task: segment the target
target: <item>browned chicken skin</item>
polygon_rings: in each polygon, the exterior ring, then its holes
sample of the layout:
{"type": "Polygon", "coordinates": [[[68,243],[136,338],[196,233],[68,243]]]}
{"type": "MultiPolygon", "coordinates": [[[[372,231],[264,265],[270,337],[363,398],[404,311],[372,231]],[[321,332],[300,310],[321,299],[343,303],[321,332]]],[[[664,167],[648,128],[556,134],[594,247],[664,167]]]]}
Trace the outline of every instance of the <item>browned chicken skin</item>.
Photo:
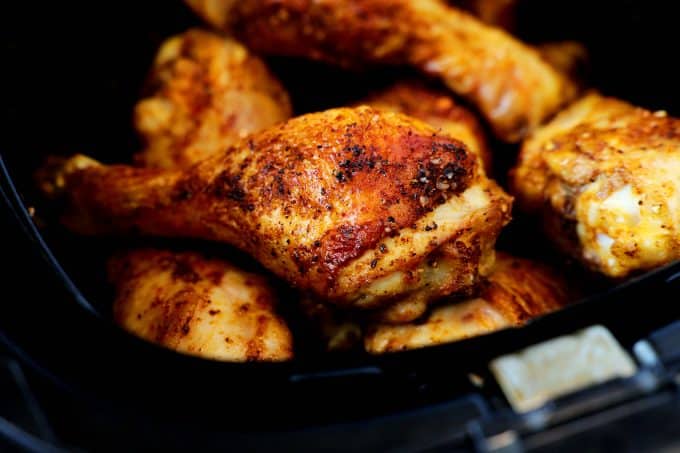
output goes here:
{"type": "MultiPolygon", "coordinates": [[[[577,83],[581,82],[588,57],[587,49],[577,41],[557,41],[536,44],[536,48],[544,60],[577,83]]],[[[471,13],[484,23],[501,28],[514,35],[517,27],[518,12],[521,2],[517,0],[450,0],[450,3],[471,13]]]]}
{"type": "Polygon", "coordinates": [[[291,116],[291,105],[286,91],[268,70],[263,62],[235,40],[202,30],[193,29],[165,40],[156,56],[148,83],[153,93],[135,106],[135,125],[146,147],[135,159],[144,166],[164,168],[185,167],[224,150],[245,136],[287,119],[291,116]]]}
{"type": "MultiPolygon", "coordinates": [[[[87,234],[142,232],[149,235],[194,237],[229,243],[253,255],[265,266],[290,283],[325,300],[367,308],[408,300],[422,312],[429,300],[472,287],[493,262],[493,245],[500,230],[509,219],[511,199],[479,170],[476,157],[459,141],[437,135],[434,129],[415,119],[366,107],[353,109],[343,108],[299,117],[250,137],[224,152],[184,171],[175,171],[102,165],[81,156],[70,160],[54,179],[71,207],[63,221],[75,231],[87,234]]],[[[421,314],[412,308],[409,317],[421,314]]]]}
{"type": "Polygon", "coordinates": [[[664,111],[654,113],[619,100],[592,93],[559,114],[553,121],[536,131],[523,145],[518,164],[511,174],[512,185],[524,210],[542,214],[549,235],[564,250],[594,269],[610,277],[623,277],[635,271],[649,269],[680,258],[680,120],[668,117],[664,111]]]}
{"type": "Polygon", "coordinates": [[[510,141],[517,141],[528,131],[532,130],[574,96],[576,90],[570,81],[540,58],[539,53],[502,31],[484,24],[475,18],[438,0],[187,0],[188,4],[209,22],[218,28],[235,32],[251,49],[268,54],[302,56],[347,66],[359,66],[369,64],[412,65],[427,74],[438,77],[451,89],[475,105],[500,137],[510,141]]]}
{"type": "Polygon", "coordinates": [[[114,320],[129,331],[145,339],[180,352],[213,359],[233,361],[271,360],[285,360],[293,357],[291,334],[284,322],[275,314],[276,298],[266,279],[235,268],[222,260],[208,259],[197,253],[177,253],[149,249],[129,252],[115,257],[109,261],[109,276],[117,291],[114,307],[114,320]]]}
{"type": "Polygon", "coordinates": [[[449,94],[426,86],[416,81],[406,81],[397,83],[365,99],[360,103],[377,108],[396,112],[400,112],[421,120],[438,129],[441,133],[457,139],[466,144],[470,150],[479,156],[487,173],[491,168],[491,156],[482,127],[474,114],[465,108],[457,104],[449,94]]]}
{"type": "MultiPolygon", "coordinates": [[[[482,158],[486,169],[489,170],[490,156],[482,128],[473,114],[455,103],[451,96],[446,93],[428,88],[423,84],[413,81],[398,83],[366,99],[363,103],[380,109],[401,112],[424,121],[435,127],[442,133],[448,135],[461,141],[482,158]]],[[[206,137],[219,137],[223,139],[201,144],[200,153],[190,152],[193,147],[182,148],[181,160],[175,159],[168,160],[164,166],[169,168],[174,164],[179,167],[184,166],[198,158],[216,152],[218,143],[226,144],[235,141],[237,137],[227,125],[209,119],[217,115],[208,115],[198,122],[206,137]]],[[[423,307],[422,301],[408,300],[402,303],[394,305],[384,313],[384,320],[396,322],[407,321],[422,311],[423,307]]],[[[178,155],[175,150],[182,142],[171,142],[157,141],[152,153],[157,160],[178,155]]],[[[184,91],[204,92],[209,81],[200,80],[184,81],[183,85],[190,83],[194,84],[193,89],[184,91]]],[[[219,106],[217,117],[226,117],[233,105],[224,104],[219,106]]],[[[254,100],[245,93],[234,92],[232,98],[241,95],[240,104],[254,100]]],[[[176,122],[187,118],[182,116],[178,119],[171,119],[168,124],[174,127],[176,122]]],[[[228,71],[229,67],[221,66],[221,71],[228,71]]],[[[248,124],[254,126],[256,122],[252,121],[248,124]]]]}
{"type": "MultiPolygon", "coordinates": [[[[223,260],[209,259],[197,253],[151,250],[134,250],[116,255],[109,263],[110,275],[118,293],[114,306],[115,321],[127,330],[143,338],[178,351],[212,359],[235,361],[287,360],[293,357],[292,336],[285,323],[276,312],[275,293],[265,278],[244,271],[223,260]]],[[[135,125],[147,146],[135,159],[144,166],[167,168],[186,168],[206,157],[222,152],[249,132],[257,131],[288,118],[291,110],[287,94],[260,60],[235,41],[209,32],[195,29],[170,38],[164,42],[157,54],[150,79],[153,95],[138,102],[135,111],[135,125]]]]}
{"type": "MultiPolygon", "coordinates": [[[[543,59],[563,74],[567,76],[578,86],[582,86],[588,59],[587,49],[577,41],[557,41],[536,44],[536,49],[543,59]]],[[[486,24],[501,28],[514,35],[517,30],[518,14],[521,2],[517,0],[451,0],[448,2],[469,12],[486,24]]]]}
{"type": "Polygon", "coordinates": [[[575,294],[556,270],[544,264],[498,252],[492,272],[481,284],[474,296],[469,298],[454,296],[442,299],[423,317],[412,323],[398,324],[388,324],[375,321],[372,316],[363,316],[359,313],[345,312],[334,309],[328,305],[303,301],[303,308],[315,327],[319,336],[329,351],[354,349],[363,342],[366,350],[372,353],[381,353],[421,347],[460,340],[509,327],[520,326],[532,319],[560,308],[572,300],[575,294]]]}
{"type": "Polygon", "coordinates": [[[425,319],[414,324],[396,325],[380,324],[369,326],[364,341],[365,349],[371,353],[381,353],[421,347],[459,340],[492,332],[504,328],[522,325],[532,319],[560,308],[570,301],[569,293],[566,282],[552,269],[544,265],[524,259],[515,258],[499,252],[493,271],[487,279],[477,297],[462,301],[448,302],[432,309],[425,319]]]}

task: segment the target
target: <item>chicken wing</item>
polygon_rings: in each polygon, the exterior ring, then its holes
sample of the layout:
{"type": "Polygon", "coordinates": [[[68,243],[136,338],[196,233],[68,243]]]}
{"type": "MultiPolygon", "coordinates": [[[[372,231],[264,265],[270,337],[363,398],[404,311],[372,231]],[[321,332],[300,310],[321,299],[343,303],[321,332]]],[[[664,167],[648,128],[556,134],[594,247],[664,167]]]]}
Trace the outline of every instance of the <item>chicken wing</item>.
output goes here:
{"type": "Polygon", "coordinates": [[[101,165],[80,155],[67,162],[53,179],[70,207],[62,220],[73,230],[85,234],[142,232],[149,235],[194,237],[229,243],[253,255],[268,269],[299,288],[311,291],[324,300],[368,308],[405,300],[416,301],[421,310],[432,299],[471,287],[493,262],[493,246],[500,229],[509,221],[511,198],[480,171],[477,158],[459,140],[438,136],[434,128],[410,117],[365,107],[341,108],[302,116],[251,136],[229,149],[184,171],[101,165]]]}
{"type": "Polygon", "coordinates": [[[367,351],[375,354],[416,348],[459,340],[488,333],[508,327],[519,326],[534,318],[563,307],[570,299],[566,283],[555,271],[544,265],[524,259],[517,258],[498,252],[493,272],[486,281],[477,297],[468,300],[448,302],[433,309],[425,319],[416,323],[400,325],[380,324],[369,326],[363,343],[367,351]]]}
{"type": "Polygon", "coordinates": [[[289,118],[292,112],[289,97],[280,83],[268,70],[264,63],[235,40],[202,30],[193,29],[165,41],[157,53],[149,81],[153,93],[135,106],[135,125],[146,147],[135,159],[144,166],[167,168],[185,167],[226,149],[241,138],[289,118]]]}
{"type": "Polygon", "coordinates": [[[680,120],[668,117],[664,111],[654,113],[618,100],[592,93],[561,113],[550,123],[537,131],[524,143],[518,164],[511,174],[512,185],[524,210],[543,213],[547,231],[560,247],[595,270],[611,277],[623,277],[637,270],[649,269],[680,258],[680,120]]]}
{"type": "Polygon", "coordinates": [[[208,259],[197,253],[177,253],[148,249],[127,252],[111,259],[109,265],[109,276],[117,291],[114,307],[114,320],[135,335],[168,348],[192,355],[221,360],[236,361],[268,360],[275,361],[290,359],[293,354],[291,334],[284,322],[275,313],[276,297],[263,277],[241,271],[221,260],[208,259]]]}
{"type": "Polygon", "coordinates": [[[380,92],[374,94],[360,103],[377,108],[402,113],[419,119],[435,127],[443,133],[459,140],[466,144],[470,150],[479,156],[487,173],[491,168],[491,157],[483,130],[476,117],[467,109],[457,104],[449,94],[427,87],[421,83],[409,81],[397,83],[380,92]]]}
{"type": "Polygon", "coordinates": [[[475,105],[500,137],[510,141],[517,141],[528,131],[532,130],[574,96],[576,91],[572,83],[542,59],[537,51],[521,43],[503,31],[484,24],[477,19],[438,0],[247,0],[238,2],[231,0],[187,0],[188,4],[211,24],[221,29],[234,31],[250,48],[262,53],[306,57],[347,66],[359,66],[371,64],[410,65],[427,74],[438,77],[452,90],[475,105]]]}

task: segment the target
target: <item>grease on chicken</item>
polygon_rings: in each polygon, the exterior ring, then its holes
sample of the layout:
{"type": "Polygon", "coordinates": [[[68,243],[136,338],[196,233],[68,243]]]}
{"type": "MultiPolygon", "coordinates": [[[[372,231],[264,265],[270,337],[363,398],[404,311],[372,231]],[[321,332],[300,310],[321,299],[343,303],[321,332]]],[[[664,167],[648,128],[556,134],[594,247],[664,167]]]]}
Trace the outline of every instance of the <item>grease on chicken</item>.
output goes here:
{"type": "Polygon", "coordinates": [[[221,29],[233,31],[251,48],[263,53],[306,57],[346,66],[361,66],[369,64],[410,65],[426,74],[440,78],[450,89],[475,105],[499,136],[510,141],[517,141],[575,96],[576,90],[572,83],[541,58],[538,52],[503,31],[484,24],[477,19],[438,0],[283,0],[274,2],[265,0],[187,0],[188,4],[211,24],[221,29]]]}
{"type": "Polygon", "coordinates": [[[418,316],[430,300],[472,287],[493,263],[493,247],[500,229],[509,221],[511,198],[480,171],[478,160],[460,141],[437,134],[434,128],[410,117],[365,107],[343,108],[298,117],[254,135],[187,170],[164,170],[95,164],[64,165],[75,170],[59,178],[69,208],[62,220],[75,231],[86,234],[142,232],[149,235],[194,237],[229,243],[251,254],[266,267],[295,286],[334,303],[370,309],[408,300],[414,308],[409,316],[418,316]]]}
{"type": "Polygon", "coordinates": [[[365,99],[362,103],[380,109],[403,113],[421,120],[440,130],[444,134],[448,135],[461,141],[467,145],[469,149],[479,156],[487,173],[491,168],[491,157],[483,130],[474,114],[467,109],[459,105],[455,101],[448,93],[427,87],[421,83],[409,81],[407,82],[399,82],[365,99]]]}
{"type": "Polygon", "coordinates": [[[498,253],[494,270],[483,285],[477,297],[462,301],[452,301],[433,308],[425,318],[415,323],[401,325],[381,324],[369,326],[363,343],[367,351],[375,354],[416,348],[450,342],[481,335],[505,328],[519,326],[537,317],[560,308],[570,301],[569,294],[566,283],[554,270],[542,264],[498,253]]]}
{"type": "Polygon", "coordinates": [[[197,253],[177,253],[147,249],[128,252],[111,259],[109,263],[109,276],[117,291],[114,307],[114,318],[117,323],[139,337],[180,352],[206,358],[229,361],[279,361],[293,358],[292,335],[283,321],[276,313],[276,297],[265,278],[236,269],[222,260],[208,259],[197,253]]]}
{"type": "Polygon", "coordinates": [[[680,258],[680,120],[668,117],[665,112],[651,112],[616,99],[604,97],[593,93],[569,107],[524,143],[518,164],[511,176],[514,191],[525,210],[542,213],[548,233],[560,247],[592,268],[610,277],[623,277],[635,271],[650,269],[680,258]]]}
{"type": "Polygon", "coordinates": [[[137,103],[135,110],[135,125],[146,147],[135,159],[144,166],[164,168],[185,167],[226,149],[245,136],[287,119],[291,116],[291,104],[286,92],[280,83],[268,70],[263,61],[233,39],[198,29],[193,29],[168,39],[163,43],[156,56],[149,80],[151,95],[137,103]]]}

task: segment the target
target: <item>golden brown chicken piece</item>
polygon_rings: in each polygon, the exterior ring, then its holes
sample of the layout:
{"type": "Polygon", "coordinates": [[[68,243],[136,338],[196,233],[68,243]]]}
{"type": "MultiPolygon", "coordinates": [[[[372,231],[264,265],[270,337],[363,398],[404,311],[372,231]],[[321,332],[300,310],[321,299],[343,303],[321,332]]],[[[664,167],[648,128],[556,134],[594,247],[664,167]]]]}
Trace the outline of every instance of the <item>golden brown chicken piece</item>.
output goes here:
{"type": "Polygon", "coordinates": [[[129,252],[113,258],[109,264],[109,277],[118,292],[113,311],[116,322],[135,335],[163,346],[180,352],[212,359],[232,361],[251,361],[255,360],[278,361],[292,358],[293,350],[291,335],[286,325],[275,313],[276,297],[263,277],[241,271],[220,260],[208,259],[197,253],[176,253],[148,249],[129,252]]]}
{"type": "Polygon", "coordinates": [[[494,270],[483,285],[477,297],[468,300],[447,302],[443,305],[434,308],[424,320],[415,323],[400,325],[380,324],[369,326],[363,342],[367,351],[374,354],[416,348],[459,340],[488,333],[505,328],[522,325],[532,319],[560,308],[570,301],[566,283],[554,270],[542,264],[498,253],[494,270]]]}
{"type": "Polygon", "coordinates": [[[346,66],[360,66],[368,64],[410,65],[427,74],[440,78],[449,88],[475,105],[500,137],[510,141],[517,141],[528,131],[532,130],[574,96],[576,91],[572,83],[542,59],[537,51],[521,43],[503,31],[484,24],[477,19],[438,0],[246,0],[237,2],[233,0],[187,0],[188,4],[211,24],[221,29],[233,31],[251,48],[261,53],[306,57],[346,66]]]}
{"type": "Polygon", "coordinates": [[[101,165],[80,156],[63,165],[68,173],[55,176],[71,208],[63,220],[75,231],[86,234],[142,232],[149,235],[194,237],[229,243],[253,255],[266,267],[298,288],[311,291],[323,300],[367,308],[407,300],[422,311],[429,300],[473,286],[493,261],[493,246],[499,231],[509,221],[511,198],[481,172],[476,158],[460,141],[437,135],[434,128],[410,117],[365,107],[341,108],[299,117],[250,137],[222,153],[183,171],[176,171],[101,165]]]}
{"type": "Polygon", "coordinates": [[[615,99],[591,93],[561,113],[549,124],[535,132],[523,145],[518,165],[511,174],[512,185],[525,211],[542,212],[548,233],[560,247],[592,268],[611,277],[623,277],[637,270],[649,269],[680,258],[680,120],[668,117],[663,111],[654,113],[615,99]]]}
{"type": "MultiPolygon", "coordinates": [[[[536,49],[544,60],[550,64],[556,69],[568,77],[579,87],[583,85],[584,73],[587,66],[588,54],[587,49],[577,41],[557,41],[536,44],[536,49]]],[[[464,10],[469,12],[486,24],[501,28],[514,35],[517,30],[518,14],[521,2],[517,0],[450,0],[449,3],[464,10]]]]}
{"type": "Polygon", "coordinates": [[[461,141],[467,145],[469,149],[479,156],[486,171],[489,172],[491,168],[491,157],[483,130],[474,114],[465,108],[457,104],[449,94],[435,89],[428,88],[424,84],[412,81],[397,83],[365,99],[362,103],[380,109],[403,113],[421,120],[440,130],[444,134],[448,135],[461,141]]]}
{"type": "MultiPolygon", "coordinates": [[[[536,44],[536,48],[543,59],[565,75],[569,76],[571,80],[580,85],[582,81],[584,69],[587,63],[588,55],[587,49],[577,41],[557,41],[536,44]]],[[[512,34],[516,34],[518,13],[521,1],[517,0],[450,0],[449,3],[469,12],[486,24],[501,28],[512,34]]]]}
{"type": "MultiPolygon", "coordinates": [[[[234,361],[257,360],[283,360],[292,358],[291,334],[275,312],[274,293],[264,278],[243,271],[225,261],[205,258],[199,254],[152,250],[134,251],[116,256],[111,262],[111,273],[119,292],[114,309],[118,323],[135,334],[173,349],[203,357],[234,361]]],[[[146,144],[146,149],[135,157],[144,166],[166,168],[185,168],[207,157],[224,151],[247,134],[287,119],[291,114],[291,105],[286,92],[261,61],[235,40],[197,29],[193,29],[165,41],[157,54],[149,81],[154,93],[138,103],[135,110],[135,125],[146,144]]]]}
{"type": "Polygon", "coordinates": [[[135,108],[135,126],[145,143],[145,148],[135,159],[144,166],[167,168],[185,167],[226,149],[245,136],[287,119],[291,116],[291,104],[286,92],[280,83],[268,70],[263,61],[233,39],[198,29],[193,29],[165,41],[156,55],[149,82],[152,92],[150,96],[140,101],[135,108]]]}

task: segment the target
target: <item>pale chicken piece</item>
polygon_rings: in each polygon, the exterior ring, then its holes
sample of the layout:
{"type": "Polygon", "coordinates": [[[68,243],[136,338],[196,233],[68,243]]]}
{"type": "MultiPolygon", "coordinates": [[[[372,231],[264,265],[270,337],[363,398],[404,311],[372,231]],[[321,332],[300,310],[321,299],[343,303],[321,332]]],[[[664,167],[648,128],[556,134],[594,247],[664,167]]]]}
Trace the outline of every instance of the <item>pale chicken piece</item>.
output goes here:
{"type": "Polygon", "coordinates": [[[680,120],[668,117],[664,111],[653,112],[633,106],[625,102],[591,93],[561,113],[551,122],[537,131],[524,143],[517,166],[511,174],[512,186],[522,207],[527,211],[541,213],[549,235],[561,248],[593,269],[611,277],[624,277],[635,271],[650,269],[680,258],[680,120]]]}
{"type": "Polygon", "coordinates": [[[406,81],[397,83],[364,99],[361,103],[377,108],[391,111],[400,112],[419,119],[433,126],[443,133],[459,140],[466,144],[470,150],[479,156],[487,173],[491,170],[491,157],[482,126],[472,112],[455,102],[451,95],[445,92],[427,87],[422,83],[414,81],[406,81]]]}
{"type": "Polygon", "coordinates": [[[289,97],[282,85],[269,71],[262,60],[234,39],[198,29],[192,29],[168,39],[161,46],[155,58],[148,83],[152,94],[137,103],[134,118],[135,126],[146,146],[135,158],[143,166],[165,168],[185,167],[226,149],[247,135],[288,119],[292,113],[289,97]]]}
{"type": "Polygon", "coordinates": [[[468,300],[447,302],[434,308],[424,319],[412,324],[397,325],[385,324],[369,325],[364,340],[364,345],[367,351],[374,354],[410,349],[450,342],[481,335],[505,328],[520,326],[532,319],[563,307],[571,300],[566,282],[556,271],[542,264],[528,260],[513,257],[499,252],[492,272],[476,297],[468,300]]]}
{"type": "Polygon", "coordinates": [[[65,173],[57,171],[53,178],[69,207],[63,219],[66,225],[82,234],[141,233],[149,235],[194,237],[229,243],[251,254],[270,270],[296,287],[314,293],[319,299],[359,308],[372,308],[405,301],[416,308],[410,316],[418,316],[432,299],[473,287],[493,263],[495,239],[509,219],[512,199],[482,173],[476,158],[461,141],[437,134],[435,129],[415,119],[366,107],[336,109],[302,116],[249,137],[226,151],[185,170],[166,170],[102,165],[78,155],[64,165],[65,173]]]}
{"type": "Polygon", "coordinates": [[[267,54],[305,57],[345,66],[360,67],[373,64],[410,65],[424,73],[439,78],[453,91],[475,105],[499,137],[509,141],[517,141],[540,124],[576,95],[576,88],[567,78],[542,59],[538,52],[501,30],[485,24],[468,14],[437,0],[243,0],[187,0],[188,4],[213,26],[234,32],[252,49],[267,54]]]}
{"type": "Polygon", "coordinates": [[[181,253],[147,249],[128,252],[111,259],[109,265],[109,278],[116,288],[117,294],[113,310],[115,321],[127,330],[142,338],[179,352],[212,359],[228,361],[280,361],[293,358],[293,346],[291,334],[283,320],[274,312],[277,304],[276,296],[265,278],[235,268],[221,260],[209,259],[199,254],[187,252],[181,253]]]}

